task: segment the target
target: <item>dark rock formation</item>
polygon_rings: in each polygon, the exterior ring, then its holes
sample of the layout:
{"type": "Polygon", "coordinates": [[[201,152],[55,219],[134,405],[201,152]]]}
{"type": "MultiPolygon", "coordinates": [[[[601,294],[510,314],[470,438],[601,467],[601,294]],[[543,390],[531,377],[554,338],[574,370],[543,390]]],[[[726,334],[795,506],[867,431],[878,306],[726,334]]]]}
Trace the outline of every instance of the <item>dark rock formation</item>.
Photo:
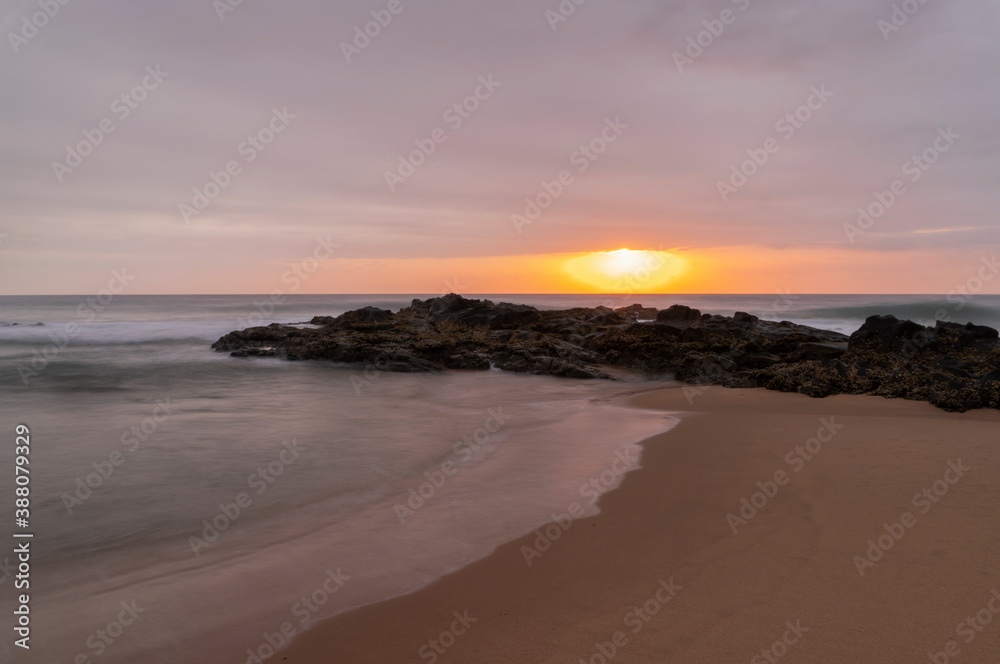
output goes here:
{"type": "Polygon", "coordinates": [[[939,322],[932,328],[890,317],[871,316],[851,337],[788,322],[765,321],[740,311],[732,317],[709,315],[679,304],[662,311],[634,305],[615,311],[605,307],[544,311],[530,306],[468,299],[453,294],[414,303],[396,313],[372,307],[312,320],[320,328],[302,328],[277,324],[232,332],[215,343],[212,348],[240,357],[281,357],[291,360],[323,360],[370,365],[385,371],[485,370],[492,367],[514,372],[583,378],[612,378],[605,368],[612,366],[655,375],[671,375],[686,382],[741,387],[762,387],[819,397],[835,394],[871,394],[928,401],[944,409],[961,411],[983,407],[1000,408],[1000,342],[993,328],[939,322]]]}
{"type": "Polygon", "coordinates": [[[901,321],[892,316],[872,316],[850,338],[845,352],[825,357],[818,357],[810,350],[808,355],[793,352],[786,363],[731,378],[723,384],[737,386],[760,386],[786,391],[796,391],[814,396],[826,396],[832,394],[868,394],[928,401],[946,410],[959,411],[985,407],[1000,408],[1000,384],[996,379],[1000,365],[1000,348],[997,331],[987,327],[938,322],[935,327],[925,327],[910,321],[901,321]]]}
{"type": "Polygon", "coordinates": [[[657,322],[692,322],[701,318],[702,315],[700,311],[684,305],[673,305],[667,309],[659,312],[656,317],[657,322]]]}
{"type": "Polygon", "coordinates": [[[315,317],[311,322],[318,325],[331,325],[342,330],[367,330],[371,331],[391,328],[394,315],[391,311],[368,306],[362,309],[347,312],[335,319],[331,317],[315,317]]]}
{"type": "Polygon", "coordinates": [[[640,304],[634,304],[629,306],[620,308],[615,310],[618,315],[630,321],[651,321],[656,319],[658,314],[658,310],[650,307],[645,307],[640,304]]]}

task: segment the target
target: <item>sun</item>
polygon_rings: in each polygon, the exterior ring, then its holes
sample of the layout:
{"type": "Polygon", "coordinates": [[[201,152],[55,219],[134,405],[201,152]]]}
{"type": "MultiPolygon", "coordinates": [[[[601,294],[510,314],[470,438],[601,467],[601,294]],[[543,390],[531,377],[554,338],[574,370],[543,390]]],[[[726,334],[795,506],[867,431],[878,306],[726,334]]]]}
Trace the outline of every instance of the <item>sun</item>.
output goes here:
{"type": "Polygon", "coordinates": [[[677,255],[662,251],[631,250],[626,247],[615,251],[597,252],[581,255],[568,260],[564,266],[565,271],[573,278],[603,293],[614,293],[653,292],[664,287],[685,271],[686,262],[677,255]]]}
{"type": "Polygon", "coordinates": [[[641,251],[633,251],[626,248],[620,250],[606,253],[602,262],[601,268],[606,275],[615,278],[621,278],[641,270],[649,259],[649,253],[641,251]]]}

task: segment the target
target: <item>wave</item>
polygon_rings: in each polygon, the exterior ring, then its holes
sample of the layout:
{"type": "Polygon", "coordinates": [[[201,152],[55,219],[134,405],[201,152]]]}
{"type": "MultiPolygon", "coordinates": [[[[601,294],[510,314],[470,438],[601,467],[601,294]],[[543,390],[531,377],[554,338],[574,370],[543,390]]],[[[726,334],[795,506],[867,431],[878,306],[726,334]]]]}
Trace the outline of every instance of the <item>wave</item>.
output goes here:
{"type": "Polygon", "coordinates": [[[1000,322],[1000,311],[997,307],[973,302],[959,302],[942,299],[934,299],[916,302],[902,303],[882,302],[850,306],[809,308],[787,312],[800,319],[818,319],[850,321],[863,321],[872,315],[891,315],[926,325],[932,325],[938,320],[963,323],[971,322],[976,324],[995,326],[1000,322]]]}

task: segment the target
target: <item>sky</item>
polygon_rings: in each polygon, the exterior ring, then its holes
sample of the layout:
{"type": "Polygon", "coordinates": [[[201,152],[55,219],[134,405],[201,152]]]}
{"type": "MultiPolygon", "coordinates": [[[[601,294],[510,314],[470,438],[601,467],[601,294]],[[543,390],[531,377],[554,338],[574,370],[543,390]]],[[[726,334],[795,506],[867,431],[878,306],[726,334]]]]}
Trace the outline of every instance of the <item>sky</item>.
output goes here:
{"type": "Polygon", "coordinates": [[[72,0],[14,0],[0,13],[0,294],[85,294],[99,291],[116,271],[127,270],[129,293],[439,293],[594,292],[603,284],[578,278],[567,265],[590,253],[624,249],[665,251],[676,270],[665,279],[628,278],[629,291],[720,293],[947,293],[971,281],[983,293],[1000,293],[995,263],[1000,225],[1000,4],[992,0],[838,0],[584,1],[318,0],[174,0],[168,3],[72,0]]]}

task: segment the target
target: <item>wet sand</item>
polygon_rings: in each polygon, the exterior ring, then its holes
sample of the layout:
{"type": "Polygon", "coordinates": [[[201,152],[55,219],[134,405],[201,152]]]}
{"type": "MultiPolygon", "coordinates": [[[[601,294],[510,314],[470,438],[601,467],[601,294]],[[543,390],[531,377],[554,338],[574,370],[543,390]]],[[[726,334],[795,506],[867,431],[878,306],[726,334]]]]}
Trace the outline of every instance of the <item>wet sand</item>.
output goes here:
{"type": "Polygon", "coordinates": [[[921,402],[850,396],[817,399],[763,390],[706,389],[701,395],[677,388],[627,397],[631,405],[683,413],[680,426],[645,442],[641,469],[628,474],[620,488],[602,496],[598,517],[552,524],[410,595],[364,607],[319,624],[269,661],[291,664],[366,663],[644,663],[795,662],[908,664],[928,661],[997,664],[1000,643],[1000,411],[948,413],[921,402]]]}

